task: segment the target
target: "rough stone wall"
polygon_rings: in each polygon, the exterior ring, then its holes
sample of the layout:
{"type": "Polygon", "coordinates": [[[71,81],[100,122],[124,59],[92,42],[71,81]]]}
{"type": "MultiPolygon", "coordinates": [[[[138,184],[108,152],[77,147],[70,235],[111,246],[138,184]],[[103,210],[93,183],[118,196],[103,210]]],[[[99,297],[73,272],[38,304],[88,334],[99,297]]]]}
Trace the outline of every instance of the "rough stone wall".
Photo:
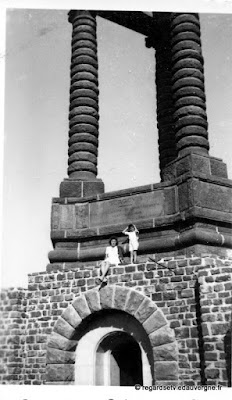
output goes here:
{"type": "MultiPolygon", "coordinates": [[[[202,258],[180,256],[163,258],[159,262],[163,265],[156,269],[155,263],[142,263],[135,266],[127,265],[115,267],[111,267],[109,274],[109,283],[132,288],[145,294],[162,310],[174,331],[179,346],[179,382],[185,384],[208,383],[217,383],[228,386],[228,357],[225,353],[225,337],[228,333],[231,313],[231,270],[232,260],[206,257],[202,258]]],[[[1,335],[2,347],[1,354],[3,362],[0,372],[0,383],[45,384],[46,346],[49,334],[53,331],[53,326],[66,307],[80,294],[96,286],[100,268],[97,264],[65,263],[65,264],[48,264],[46,272],[29,274],[28,290],[12,290],[3,292],[1,309],[4,318],[1,327],[1,335]]]]}
{"type": "Polygon", "coordinates": [[[0,293],[0,383],[22,384],[25,383],[25,338],[27,330],[27,320],[26,316],[27,304],[27,290],[21,289],[8,289],[10,290],[5,290],[0,293]]]}
{"type": "Polygon", "coordinates": [[[231,295],[232,285],[232,271],[231,262],[224,260],[212,260],[212,265],[205,267],[199,279],[200,301],[202,317],[202,329],[204,345],[204,359],[206,367],[205,373],[208,383],[213,384],[218,381],[222,384],[231,386],[231,325],[232,299],[231,295]]]}

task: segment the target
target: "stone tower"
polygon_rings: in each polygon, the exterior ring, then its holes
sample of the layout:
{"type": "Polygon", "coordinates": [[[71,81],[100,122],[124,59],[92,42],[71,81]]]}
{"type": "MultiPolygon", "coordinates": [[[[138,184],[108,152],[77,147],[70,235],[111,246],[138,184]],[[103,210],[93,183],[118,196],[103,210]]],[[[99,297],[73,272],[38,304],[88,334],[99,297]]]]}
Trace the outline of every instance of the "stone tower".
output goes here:
{"type": "Polygon", "coordinates": [[[4,382],[21,381],[25,383],[112,385],[170,385],[220,384],[226,386],[231,384],[231,273],[232,260],[229,253],[232,246],[231,224],[232,202],[232,182],[228,179],[226,166],[221,159],[210,157],[204,81],[204,67],[201,45],[199,18],[197,14],[153,13],[152,17],[141,12],[73,11],[69,12],[69,21],[72,25],[72,46],[69,125],[68,178],[61,182],[59,197],[52,199],[51,234],[54,250],[49,253],[49,264],[45,272],[30,275],[28,290],[3,293],[4,305],[9,312],[8,322],[12,324],[17,310],[20,327],[18,334],[8,334],[4,354],[6,367],[1,378],[4,382]],[[99,130],[98,83],[98,65],[96,24],[97,16],[108,19],[143,34],[146,46],[155,48],[158,140],[161,182],[139,187],[104,193],[104,184],[97,176],[99,130]],[[108,285],[100,290],[95,286],[99,274],[99,261],[103,259],[106,246],[111,235],[122,238],[122,230],[129,221],[134,221],[140,232],[139,264],[114,266],[110,268],[108,285]],[[11,368],[7,342],[15,345],[16,364],[11,368]]]}

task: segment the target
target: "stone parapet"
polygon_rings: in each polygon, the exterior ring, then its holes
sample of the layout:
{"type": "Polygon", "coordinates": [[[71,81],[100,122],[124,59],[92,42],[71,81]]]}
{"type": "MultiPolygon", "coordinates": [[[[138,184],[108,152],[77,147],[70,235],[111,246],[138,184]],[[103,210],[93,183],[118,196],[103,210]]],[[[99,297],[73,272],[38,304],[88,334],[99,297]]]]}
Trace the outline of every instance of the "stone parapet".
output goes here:
{"type": "Polygon", "coordinates": [[[123,242],[122,230],[131,222],[135,223],[140,232],[140,242],[139,251],[141,255],[176,251],[197,245],[217,247],[221,250],[232,248],[231,224],[232,220],[232,181],[222,177],[207,174],[211,169],[211,158],[196,154],[191,154],[183,157],[173,164],[170,174],[175,174],[174,178],[158,184],[154,184],[85,197],[76,197],[54,198],[52,206],[51,227],[51,238],[55,249],[48,254],[51,262],[81,261],[102,260],[106,246],[111,235],[115,235],[123,242]]]}

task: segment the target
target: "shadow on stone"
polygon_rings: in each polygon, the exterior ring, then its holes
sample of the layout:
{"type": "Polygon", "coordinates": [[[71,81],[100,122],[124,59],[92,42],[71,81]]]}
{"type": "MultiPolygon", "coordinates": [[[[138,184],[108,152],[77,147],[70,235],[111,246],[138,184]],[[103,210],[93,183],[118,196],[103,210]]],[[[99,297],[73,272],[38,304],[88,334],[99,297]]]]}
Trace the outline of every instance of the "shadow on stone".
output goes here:
{"type": "Polygon", "coordinates": [[[229,329],[226,334],[224,338],[224,348],[226,364],[226,371],[228,382],[228,387],[231,387],[231,330],[229,329]]]}

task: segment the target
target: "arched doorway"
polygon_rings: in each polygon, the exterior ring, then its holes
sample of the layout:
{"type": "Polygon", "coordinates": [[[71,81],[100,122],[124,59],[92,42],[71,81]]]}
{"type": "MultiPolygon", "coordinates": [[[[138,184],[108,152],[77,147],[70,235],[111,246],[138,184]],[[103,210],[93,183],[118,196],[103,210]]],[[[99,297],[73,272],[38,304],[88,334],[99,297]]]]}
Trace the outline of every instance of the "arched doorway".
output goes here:
{"type": "MultiPolygon", "coordinates": [[[[123,333],[130,350],[134,350],[138,361],[141,353],[143,385],[160,384],[171,380],[173,384],[178,384],[178,349],[173,330],[169,327],[168,322],[160,309],[149,298],[135,290],[115,285],[111,285],[99,290],[93,289],[76,298],[64,311],[55,324],[54,329],[48,341],[46,363],[46,384],[52,384],[56,382],[60,384],[96,385],[96,361],[100,353],[105,353],[106,361],[111,352],[116,362],[116,350],[119,349],[118,364],[122,367],[124,348],[122,347],[119,333],[123,333]],[[108,337],[114,340],[114,348],[110,347],[108,352],[98,347],[108,343],[103,341],[108,337]],[[111,335],[118,334],[118,341],[111,335]],[[141,350],[134,345],[133,338],[141,350]]],[[[133,380],[138,379],[131,371],[133,380]]]]}
{"type": "Polygon", "coordinates": [[[96,357],[95,384],[98,385],[123,386],[133,386],[136,384],[143,384],[143,373],[141,351],[140,346],[132,336],[124,332],[114,332],[103,339],[99,345],[96,352],[96,357]]]}
{"type": "Polygon", "coordinates": [[[102,313],[97,313],[85,321],[81,334],[77,338],[78,342],[75,354],[75,385],[82,385],[113,386],[133,386],[137,383],[151,385],[152,383],[152,350],[148,348],[148,343],[146,334],[133,317],[129,316],[124,313],[108,310],[102,313]]]}

